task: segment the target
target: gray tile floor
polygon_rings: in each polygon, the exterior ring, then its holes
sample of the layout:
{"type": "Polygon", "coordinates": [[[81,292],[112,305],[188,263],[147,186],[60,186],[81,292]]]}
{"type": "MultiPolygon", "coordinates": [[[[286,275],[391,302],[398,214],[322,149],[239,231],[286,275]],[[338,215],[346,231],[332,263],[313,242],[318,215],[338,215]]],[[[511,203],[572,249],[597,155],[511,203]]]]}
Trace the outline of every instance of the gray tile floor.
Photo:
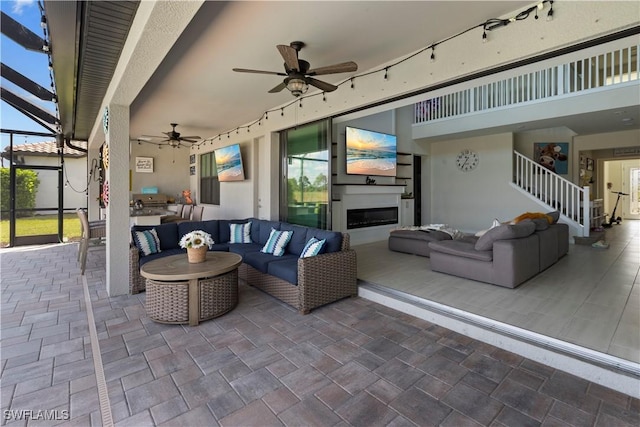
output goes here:
{"type": "Polygon", "coordinates": [[[361,280],[381,285],[558,339],[640,364],[640,221],[627,221],[606,230],[606,240],[611,246],[607,249],[596,249],[589,246],[571,244],[569,253],[548,269],[514,289],[505,288],[431,271],[428,258],[389,251],[386,241],[356,246],[358,257],[358,276],[361,280]]]}
{"type": "Polygon", "coordinates": [[[1,251],[1,391],[2,425],[111,425],[133,426],[156,425],[187,426],[347,425],[362,426],[490,425],[495,426],[552,425],[636,426],[640,421],[640,401],[361,298],[347,299],[316,310],[306,317],[267,295],[241,284],[239,306],[229,314],[194,327],[158,324],[145,317],[144,294],[109,298],[104,291],[104,252],[91,252],[88,259],[87,286],[91,304],[85,303],[83,282],[76,261],[76,244],[1,251]],[[87,314],[92,314],[99,339],[99,358],[94,354],[87,314]],[[102,389],[102,371],[107,388],[102,389]]]}

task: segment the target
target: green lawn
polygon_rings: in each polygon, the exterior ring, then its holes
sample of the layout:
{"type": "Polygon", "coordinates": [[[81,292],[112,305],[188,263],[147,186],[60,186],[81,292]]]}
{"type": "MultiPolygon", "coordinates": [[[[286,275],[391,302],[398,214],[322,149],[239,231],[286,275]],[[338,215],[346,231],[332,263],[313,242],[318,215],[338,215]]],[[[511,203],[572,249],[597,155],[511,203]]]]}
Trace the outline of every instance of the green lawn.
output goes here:
{"type": "MultiPolygon", "coordinates": [[[[38,215],[33,217],[21,218],[16,219],[16,235],[21,236],[42,235],[57,234],[58,220],[57,215],[38,215]]],[[[76,241],[80,239],[81,235],[81,226],[78,216],[75,214],[63,214],[63,237],[71,241],[76,241]]],[[[0,222],[0,245],[5,246],[9,243],[9,219],[2,219],[0,222]]]]}

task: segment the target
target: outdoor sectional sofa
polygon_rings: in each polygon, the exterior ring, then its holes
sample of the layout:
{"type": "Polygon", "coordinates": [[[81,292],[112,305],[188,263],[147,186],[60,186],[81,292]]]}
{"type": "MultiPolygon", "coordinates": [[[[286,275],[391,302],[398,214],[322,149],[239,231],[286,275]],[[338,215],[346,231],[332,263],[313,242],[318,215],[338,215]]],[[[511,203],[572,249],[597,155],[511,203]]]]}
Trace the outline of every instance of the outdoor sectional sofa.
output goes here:
{"type": "Polygon", "coordinates": [[[210,234],[215,242],[210,250],[234,252],[242,256],[243,262],[239,269],[239,277],[245,280],[247,284],[260,289],[292,306],[305,315],[315,308],[351,296],[357,296],[356,253],[350,247],[349,234],[295,225],[284,222],[248,218],[240,220],[212,220],[193,222],[170,223],[152,226],[133,226],[131,232],[155,229],[159,239],[161,252],[145,255],[133,243],[130,248],[130,293],[135,294],[145,290],[146,281],[140,274],[140,266],[151,260],[174,254],[186,253],[185,249],[180,248],[179,241],[183,235],[194,230],[202,230],[210,234]],[[292,236],[281,257],[261,252],[270,235],[272,229],[284,231],[292,231],[292,236]],[[230,243],[231,237],[230,224],[245,224],[250,222],[250,243],[230,243]],[[300,254],[311,237],[326,241],[321,252],[315,256],[300,258],[300,254]]]}
{"type": "Polygon", "coordinates": [[[466,236],[462,239],[434,241],[428,243],[430,250],[430,264],[432,270],[470,279],[510,288],[514,288],[552,265],[568,252],[569,229],[567,224],[557,223],[559,212],[548,213],[552,220],[551,224],[545,219],[528,219],[516,224],[502,224],[489,230],[480,237],[466,236]]]}

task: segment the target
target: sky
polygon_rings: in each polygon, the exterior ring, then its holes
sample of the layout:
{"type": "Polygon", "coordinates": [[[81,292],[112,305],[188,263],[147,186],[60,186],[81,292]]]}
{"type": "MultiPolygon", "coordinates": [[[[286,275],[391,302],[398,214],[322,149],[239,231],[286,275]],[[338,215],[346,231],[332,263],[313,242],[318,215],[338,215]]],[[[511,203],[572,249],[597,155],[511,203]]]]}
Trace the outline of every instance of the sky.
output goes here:
{"type": "MultiPolygon", "coordinates": [[[[48,67],[48,59],[46,54],[27,50],[3,34],[0,40],[0,61],[47,89],[51,90],[51,79],[48,67]]],[[[44,38],[44,32],[40,25],[41,19],[40,8],[35,0],[0,0],[0,10],[39,36],[44,38]]],[[[48,132],[45,128],[3,101],[0,104],[0,127],[4,129],[11,129],[38,132],[48,132]]],[[[1,82],[1,86],[21,96],[56,117],[55,103],[51,102],[44,102],[3,78],[1,82]]],[[[27,137],[19,135],[14,135],[14,145],[20,144],[38,142],[51,139],[40,137],[27,137]]],[[[2,150],[9,144],[9,135],[2,132],[0,146],[2,150]]]]}

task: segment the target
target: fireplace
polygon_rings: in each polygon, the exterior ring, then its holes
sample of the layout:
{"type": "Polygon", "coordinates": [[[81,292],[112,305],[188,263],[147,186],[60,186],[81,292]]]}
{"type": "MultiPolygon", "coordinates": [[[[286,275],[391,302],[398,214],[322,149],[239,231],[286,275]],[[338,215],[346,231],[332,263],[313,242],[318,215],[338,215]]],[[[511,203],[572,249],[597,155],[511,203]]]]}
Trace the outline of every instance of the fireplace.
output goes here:
{"type": "Polygon", "coordinates": [[[347,218],[347,229],[354,229],[384,225],[397,224],[398,222],[398,207],[381,207],[379,208],[355,209],[348,209],[346,214],[347,218]]]}

